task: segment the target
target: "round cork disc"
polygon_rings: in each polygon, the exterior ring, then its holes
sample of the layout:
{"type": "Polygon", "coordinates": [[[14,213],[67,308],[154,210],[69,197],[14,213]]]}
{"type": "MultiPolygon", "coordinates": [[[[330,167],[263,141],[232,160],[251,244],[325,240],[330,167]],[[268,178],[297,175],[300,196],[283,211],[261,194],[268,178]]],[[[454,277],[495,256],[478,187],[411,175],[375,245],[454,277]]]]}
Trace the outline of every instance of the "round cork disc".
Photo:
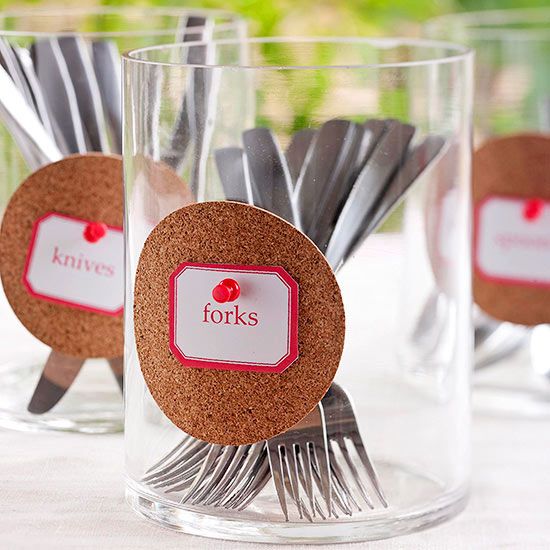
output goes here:
{"type": "Polygon", "coordinates": [[[285,431],[306,416],[324,396],[336,373],[343,349],[345,329],[345,316],[340,290],[330,266],[316,246],[305,236],[284,220],[259,208],[235,202],[206,202],[184,207],[165,218],[149,235],[141,254],[136,275],[134,301],[134,318],[136,345],[143,375],[153,397],[161,409],[174,424],[187,433],[201,440],[224,445],[248,444],[272,437],[285,431]],[[183,367],[169,349],[169,276],[183,262],[219,264],[282,266],[299,285],[298,336],[299,358],[282,373],[270,373],[183,367]]]}
{"type": "Polygon", "coordinates": [[[85,155],[75,155],[48,165],[31,174],[19,187],[12,197],[5,211],[0,232],[0,271],[5,294],[14,312],[26,328],[41,341],[59,352],[76,357],[115,357],[123,354],[123,322],[122,315],[115,317],[82,310],[42,300],[29,294],[22,282],[23,274],[34,223],[47,212],[55,212],[89,220],[96,220],[112,226],[122,226],[123,208],[122,173],[122,161],[120,157],[89,153],[85,155]]]}
{"type": "MultiPolygon", "coordinates": [[[[485,199],[492,195],[508,196],[514,198],[538,198],[550,201],[550,138],[539,134],[520,134],[503,138],[491,139],[475,152],[473,160],[473,199],[475,208],[485,199]]],[[[550,322],[550,288],[489,281],[474,266],[473,288],[475,301],[486,313],[498,319],[525,325],[533,325],[550,322]]],[[[477,235],[477,226],[473,233],[477,235]]]]}

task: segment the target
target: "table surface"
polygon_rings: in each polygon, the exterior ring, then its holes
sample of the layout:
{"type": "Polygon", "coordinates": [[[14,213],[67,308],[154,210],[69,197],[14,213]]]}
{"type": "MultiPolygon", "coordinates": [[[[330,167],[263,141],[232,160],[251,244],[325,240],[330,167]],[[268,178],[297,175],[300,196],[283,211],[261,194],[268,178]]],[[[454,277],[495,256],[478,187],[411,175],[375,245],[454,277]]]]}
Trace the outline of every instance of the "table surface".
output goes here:
{"type": "MultiPolygon", "coordinates": [[[[211,540],[170,531],[152,524],[137,516],[124,502],[123,471],[123,435],[91,436],[72,434],[34,434],[0,431],[1,498],[0,503],[0,548],[10,550],[31,548],[50,549],[98,549],[135,550],[152,548],[198,550],[254,549],[260,545],[211,540]]],[[[474,446],[472,496],[467,509],[452,521],[434,528],[408,536],[373,543],[338,545],[337,549],[419,549],[426,548],[442,550],[461,549],[550,549],[550,431],[545,421],[479,417],[474,419],[473,440],[474,446]]],[[[262,549],[275,548],[271,545],[261,545],[262,549]]],[[[311,548],[303,545],[286,548],[311,548]]]]}

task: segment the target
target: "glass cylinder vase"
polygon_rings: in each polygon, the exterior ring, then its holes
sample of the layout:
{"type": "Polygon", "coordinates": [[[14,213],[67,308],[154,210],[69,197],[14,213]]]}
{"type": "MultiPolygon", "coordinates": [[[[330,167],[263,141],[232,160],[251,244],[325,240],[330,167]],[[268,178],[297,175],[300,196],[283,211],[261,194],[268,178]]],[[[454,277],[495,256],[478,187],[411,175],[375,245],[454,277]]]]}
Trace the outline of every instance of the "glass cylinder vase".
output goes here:
{"type": "Polygon", "coordinates": [[[433,38],[447,38],[467,45],[476,50],[476,65],[474,111],[474,159],[479,159],[479,176],[473,180],[476,221],[474,225],[475,299],[477,306],[474,388],[474,404],[476,409],[491,413],[543,417],[550,415],[549,357],[547,318],[533,314],[534,308],[549,309],[548,278],[543,274],[549,252],[545,240],[549,227],[542,208],[547,201],[545,175],[550,155],[550,9],[525,9],[466,13],[438,18],[428,23],[427,34],[433,38]],[[502,225],[501,229],[484,224],[484,211],[505,206],[495,219],[502,225]],[[501,155],[502,172],[498,173],[485,162],[489,155],[501,155]],[[538,205],[540,200],[541,217],[529,218],[528,205],[538,205]],[[511,146],[520,148],[524,152],[518,157],[507,148],[511,146]],[[486,187],[492,172],[499,181],[486,187]],[[541,167],[542,176],[533,171],[535,166],[541,167]],[[515,213],[505,208],[520,209],[515,213]],[[534,160],[525,157],[534,155],[534,160]]]}
{"type": "Polygon", "coordinates": [[[472,57],[467,49],[445,43],[383,39],[254,39],[145,48],[124,55],[125,175],[127,246],[125,389],[126,500],[136,511],[162,525],[204,536],[261,542],[338,542],[377,539],[407,533],[451,517],[463,508],[468,494],[469,460],[470,281],[469,206],[472,57]],[[178,167],[167,162],[174,135],[189,135],[197,139],[188,143],[188,154],[178,167]],[[421,319],[423,304],[438,289],[445,293],[446,307],[436,318],[421,319]],[[207,62],[188,62],[201,51],[207,62]],[[434,331],[440,335],[433,345],[426,345],[434,331]],[[426,217],[425,201],[434,205],[426,217]],[[276,287],[272,274],[285,283],[276,287]]]}
{"type": "Polygon", "coordinates": [[[2,280],[4,291],[0,298],[1,349],[0,354],[0,425],[27,430],[42,429],[98,433],[122,430],[122,319],[123,287],[121,121],[120,51],[160,43],[241,36],[244,31],[241,19],[217,11],[139,9],[61,9],[0,13],[0,74],[2,78],[0,104],[0,153],[2,237],[2,280]],[[63,255],[60,247],[46,251],[46,246],[31,235],[40,237],[46,214],[50,223],[70,225],[79,239],[84,218],[110,225],[107,233],[120,241],[116,278],[120,288],[119,304],[102,305],[98,281],[82,278],[84,260],[84,251],[63,255]],[[100,164],[105,158],[114,176],[99,191],[99,185],[83,182],[93,170],[82,167],[88,155],[100,164]],[[37,266],[39,281],[35,281],[33,248],[52,255],[51,267],[72,269],[71,275],[37,266]],[[60,185],[59,171],[68,170],[64,160],[74,154],[74,184],[60,185]],[[73,285],[80,286],[78,300],[69,297],[73,285]],[[28,264],[23,274],[24,255],[28,264]],[[11,266],[12,252],[16,267],[11,266]]]}

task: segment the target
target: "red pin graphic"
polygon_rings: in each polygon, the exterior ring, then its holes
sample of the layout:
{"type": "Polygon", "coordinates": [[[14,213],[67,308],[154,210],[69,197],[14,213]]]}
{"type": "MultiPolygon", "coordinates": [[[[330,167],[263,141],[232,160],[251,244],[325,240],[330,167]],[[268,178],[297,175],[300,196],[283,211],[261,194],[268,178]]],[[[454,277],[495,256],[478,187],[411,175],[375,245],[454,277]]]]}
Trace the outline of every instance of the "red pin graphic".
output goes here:
{"type": "Polygon", "coordinates": [[[223,280],[213,289],[212,294],[215,301],[219,303],[223,303],[235,301],[240,295],[240,285],[234,280],[229,278],[223,280]]]}
{"type": "Polygon", "coordinates": [[[84,237],[88,242],[93,243],[97,242],[105,236],[107,232],[107,227],[104,223],[98,222],[91,222],[87,224],[87,225],[83,233],[84,237]]]}
{"type": "Polygon", "coordinates": [[[542,213],[544,206],[544,201],[541,199],[535,198],[527,200],[524,204],[523,211],[523,217],[528,221],[534,221],[539,218],[542,213]]]}

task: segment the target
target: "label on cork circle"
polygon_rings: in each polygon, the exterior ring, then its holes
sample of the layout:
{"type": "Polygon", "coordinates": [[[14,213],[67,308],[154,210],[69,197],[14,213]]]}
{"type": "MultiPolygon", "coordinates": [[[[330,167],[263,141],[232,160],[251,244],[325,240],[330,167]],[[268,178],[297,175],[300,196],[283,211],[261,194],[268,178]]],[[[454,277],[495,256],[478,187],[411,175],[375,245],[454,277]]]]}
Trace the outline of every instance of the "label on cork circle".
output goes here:
{"type": "Polygon", "coordinates": [[[119,156],[91,153],[83,155],[73,155],[42,167],[27,177],[14,192],[4,212],[0,229],[0,278],[5,295],[14,313],[30,333],[57,352],[74,358],[119,357],[123,352],[123,305],[124,253],[122,228],[123,206],[122,177],[122,160],[119,156]]]}
{"type": "Polygon", "coordinates": [[[298,358],[298,285],[282,267],[197,264],[187,262],[180,265],[170,278],[170,348],[183,366],[230,370],[244,370],[260,372],[282,372],[298,358]]]}
{"type": "Polygon", "coordinates": [[[137,266],[134,288],[134,337],[141,370],[151,395],[164,414],[179,428],[195,438],[221,445],[245,445],[267,439],[285,431],[305,417],[319,402],[329,388],[339,366],[345,338],[345,314],[340,290],[332,269],[319,249],[302,233],[286,221],[260,208],[231,201],[214,201],[189,205],[174,211],[157,224],[145,241],[137,266]]]}
{"type": "Polygon", "coordinates": [[[550,322],[550,172],[548,168],[550,160],[550,136],[526,133],[490,139],[473,154],[473,197],[474,201],[473,286],[475,302],[488,314],[497,319],[529,326],[550,322]]]}
{"type": "Polygon", "coordinates": [[[111,226],[62,214],[51,212],[41,217],[35,222],[28,252],[23,281],[29,293],[37,298],[85,310],[107,315],[120,315],[123,309],[124,273],[123,260],[124,256],[122,228],[111,226]]]}
{"type": "Polygon", "coordinates": [[[497,196],[491,196],[483,200],[476,208],[476,240],[474,254],[476,269],[480,276],[489,281],[538,287],[550,286],[550,202],[539,199],[521,199],[497,196]]]}

